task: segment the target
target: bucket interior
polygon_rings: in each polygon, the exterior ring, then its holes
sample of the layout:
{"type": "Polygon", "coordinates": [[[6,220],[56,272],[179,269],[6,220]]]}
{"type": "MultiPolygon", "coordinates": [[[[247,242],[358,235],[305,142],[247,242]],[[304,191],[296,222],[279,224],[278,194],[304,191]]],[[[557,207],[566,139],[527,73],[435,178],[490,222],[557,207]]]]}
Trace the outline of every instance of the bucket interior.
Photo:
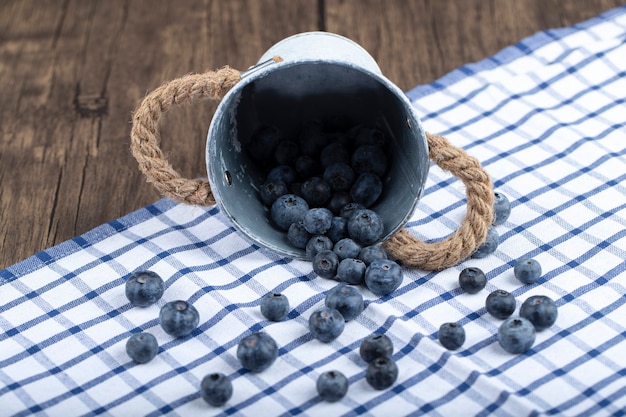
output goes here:
{"type": "Polygon", "coordinates": [[[352,125],[376,126],[384,131],[386,136],[385,150],[389,164],[383,183],[383,194],[371,208],[379,214],[384,224],[384,240],[399,230],[409,219],[422,192],[428,169],[428,151],[423,130],[409,103],[399,90],[385,79],[358,68],[340,63],[315,61],[296,63],[284,63],[272,71],[251,75],[226,96],[218,108],[211,125],[207,146],[207,166],[212,189],[221,208],[237,227],[254,242],[289,257],[304,258],[304,251],[291,246],[284,231],[278,229],[270,221],[269,212],[260,199],[258,190],[266,179],[267,170],[252,159],[248,151],[252,135],[259,127],[267,125],[277,127],[285,137],[297,137],[303,124],[311,121],[346,120],[352,125]]]}

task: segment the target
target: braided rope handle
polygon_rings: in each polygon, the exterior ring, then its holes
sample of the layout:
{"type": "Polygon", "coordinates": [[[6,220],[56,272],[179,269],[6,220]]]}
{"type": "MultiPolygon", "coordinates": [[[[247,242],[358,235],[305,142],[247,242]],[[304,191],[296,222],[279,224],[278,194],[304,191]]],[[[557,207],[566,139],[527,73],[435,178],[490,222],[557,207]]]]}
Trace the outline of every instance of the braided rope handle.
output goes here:
{"type": "MultiPolygon", "coordinates": [[[[199,99],[220,100],[241,79],[240,72],[229,67],[224,67],[216,71],[187,75],[164,84],[147,95],[134,112],[131,133],[131,151],[138,163],[140,170],[162,195],[186,204],[208,206],[216,203],[207,180],[183,178],[165,158],[160,148],[159,124],[162,115],[173,106],[199,99]]],[[[494,194],[490,177],[475,158],[471,157],[463,150],[454,146],[443,137],[426,133],[430,159],[443,169],[460,178],[466,188],[467,212],[456,232],[441,241],[426,243],[411,235],[405,227],[385,242],[384,247],[391,255],[409,267],[432,271],[444,269],[457,264],[471,255],[485,239],[493,218],[494,194]]]]}

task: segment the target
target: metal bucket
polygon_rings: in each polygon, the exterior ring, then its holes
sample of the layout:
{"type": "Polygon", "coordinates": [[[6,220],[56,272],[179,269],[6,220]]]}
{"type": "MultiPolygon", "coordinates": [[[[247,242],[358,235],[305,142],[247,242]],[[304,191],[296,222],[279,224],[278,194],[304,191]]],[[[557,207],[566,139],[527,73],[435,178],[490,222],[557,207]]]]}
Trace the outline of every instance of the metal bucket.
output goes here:
{"type": "Polygon", "coordinates": [[[265,175],[244,150],[253,132],[262,125],[274,125],[287,134],[293,134],[302,123],[309,120],[343,116],[350,118],[357,123],[368,124],[375,120],[388,137],[385,150],[389,160],[389,167],[383,180],[384,192],[372,208],[384,220],[384,241],[401,229],[411,217],[424,186],[429,168],[428,148],[424,130],[412,106],[402,91],[385,77],[375,61],[362,47],[345,37],[325,32],[308,32],[289,37],[271,47],[260,59],[256,65],[243,72],[241,81],[227,93],[216,110],[208,132],[206,155],[208,177],[212,191],[221,209],[237,228],[254,243],[293,258],[305,258],[305,251],[290,246],[285,233],[271,224],[268,211],[261,201],[258,191],[265,180],[265,175]],[[273,60],[274,55],[283,59],[279,63],[273,60]]]}

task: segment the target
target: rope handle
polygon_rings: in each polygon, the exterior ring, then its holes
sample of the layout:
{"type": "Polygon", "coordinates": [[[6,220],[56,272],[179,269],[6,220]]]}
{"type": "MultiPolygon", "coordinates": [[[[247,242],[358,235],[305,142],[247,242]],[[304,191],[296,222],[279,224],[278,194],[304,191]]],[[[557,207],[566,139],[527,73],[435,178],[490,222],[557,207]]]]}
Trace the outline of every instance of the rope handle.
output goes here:
{"type": "MultiPolygon", "coordinates": [[[[160,138],[159,125],[161,116],[173,106],[200,99],[220,100],[242,78],[239,71],[226,66],[218,70],[199,74],[190,74],[166,83],[147,95],[133,114],[133,125],[131,131],[131,151],[138,163],[140,170],[162,195],[186,204],[206,206],[216,204],[208,180],[183,178],[165,158],[160,148],[160,138]]],[[[426,132],[430,160],[444,170],[460,178],[466,188],[467,206],[466,214],[456,232],[441,241],[430,243],[423,242],[410,234],[406,228],[402,229],[383,244],[384,248],[394,257],[409,267],[432,271],[446,269],[468,258],[485,240],[493,219],[494,192],[490,177],[477,160],[442,137],[426,132]]]]}

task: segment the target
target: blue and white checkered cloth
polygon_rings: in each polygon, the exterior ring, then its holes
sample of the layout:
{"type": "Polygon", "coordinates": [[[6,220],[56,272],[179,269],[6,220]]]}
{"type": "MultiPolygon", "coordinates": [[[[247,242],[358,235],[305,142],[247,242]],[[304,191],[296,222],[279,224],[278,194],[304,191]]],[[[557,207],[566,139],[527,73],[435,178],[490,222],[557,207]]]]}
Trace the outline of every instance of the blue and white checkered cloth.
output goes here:
{"type": "MultiPolygon", "coordinates": [[[[402,415],[423,413],[442,416],[497,415],[617,416],[626,414],[626,7],[618,8],[574,27],[541,32],[481,62],[464,66],[432,84],[415,88],[408,93],[427,131],[443,135],[482,162],[499,190],[513,202],[512,216],[498,230],[502,240],[496,253],[434,274],[408,269],[401,287],[390,296],[380,298],[363,289],[367,309],[328,345],[311,338],[307,325],[309,314],[323,303],[324,293],[336,283],[316,277],[309,262],[286,259],[251,244],[236,231],[219,209],[179,205],[165,199],[36,255],[0,272],[0,414],[66,416],[102,414],[119,416],[198,415],[402,415]],[[500,321],[485,313],[485,295],[499,287],[514,294],[519,305],[530,295],[543,294],[555,299],[559,310],[557,324],[538,334],[534,347],[523,355],[506,354],[495,337],[500,321]],[[361,339],[374,332],[384,332],[393,340],[400,377],[392,388],[376,392],[364,380],[365,365],[357,353],[361,339]],[[271,369],[255,375],[242,369],[235,355],[240,337],[259,329],[271,334],[280,346],[279,357],[271,369]],[[200,312],[200,325],[191,338],[175,339],[163,333],[158,323],[159,306],[174,299],[190,300],[200,312]],[[124,283],[132,271],[150,268],[166,280],[165,296],[156,306],[132,309],[124,295],[124,283]],[[198,393],[202,377],[218,371],[231,377],[235,395],[219,409],[205,404],[198,393]],[[337,403],[324,403],[316,396],[315,381],[321,372],[335,368],[351,380],[347,396],[337,403]],[[151,331],[160,343],[159,355],[147,365],[134,364],[125,353],[125,343],[132,332],[151,331]],[[286,322],[270,323],[262,318],[258,300],[270,291],[287,294],[293,308],[286,322]],[[438,326],[447,320],[462,323],[468,337],[460,351],[446,351],[437,340],[438,326]],[[486,290],[472,296],[458,289],[458,272],[469,265],[482,268],[489,279],[486,290]],[[530,255],[543,265],[543,277],[533,285],[521,285],[513,276],[514,261],[530,255]]],[[[464,188],[461,182],[433,165],[422,198],[408,228],[424,240],[444,238],[457,228],[465,212],[464,188]]]]}

